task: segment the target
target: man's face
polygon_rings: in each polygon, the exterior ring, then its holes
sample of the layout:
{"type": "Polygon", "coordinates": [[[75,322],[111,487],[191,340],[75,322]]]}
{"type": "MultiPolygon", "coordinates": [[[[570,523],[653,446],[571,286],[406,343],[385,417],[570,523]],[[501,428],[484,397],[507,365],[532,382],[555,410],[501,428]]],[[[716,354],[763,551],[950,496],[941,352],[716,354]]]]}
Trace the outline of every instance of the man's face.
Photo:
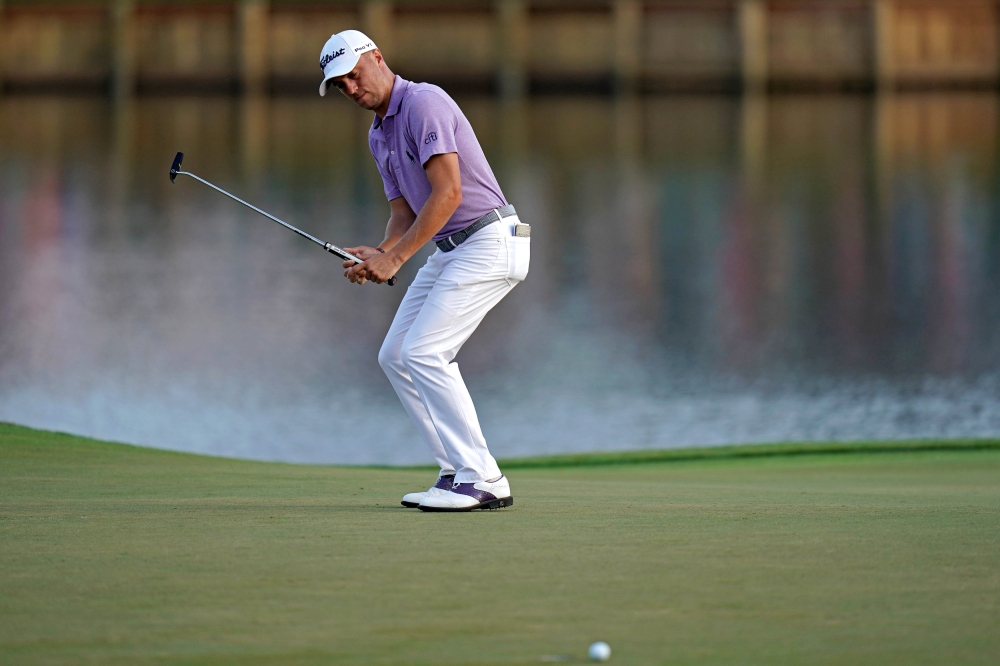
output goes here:
{"type": "Polygon", "coordinates": [[[382,59],[379,50],[363,53],[355,67],[349,74],[329,80],[330,84],[334,86],[358,105],[368,110],[375,110],[383,103],[385,94],[385,81],[386,77],[380,66],[382,59]]]}

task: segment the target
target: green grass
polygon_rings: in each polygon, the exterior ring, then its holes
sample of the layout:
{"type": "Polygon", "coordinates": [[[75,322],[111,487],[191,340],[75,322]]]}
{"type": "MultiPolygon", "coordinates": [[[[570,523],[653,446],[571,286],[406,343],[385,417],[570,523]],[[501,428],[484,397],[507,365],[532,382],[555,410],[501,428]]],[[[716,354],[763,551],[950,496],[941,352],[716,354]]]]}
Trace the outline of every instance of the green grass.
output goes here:
{"type": "Polygon", "coordinates": [[[829,445],[827,454],[807,454],[799,447],[761,449],[761,455],[675,460],[572,458],[508,466],[517,503],[509,510],[468,514],[425,514],[397,506],[399,495],[430,484],[428,470],[301,466],[245,462],[158,451],[0,425],[0,664],[528,664],[554,654],[582,661],[590,641],[607,640],[616,664],[995,664],[1000,654],[1000,450],[987,442],[829,445]]]}
{"type": "Polygon", "coordinates": [[[1000,450],[1000,439],[962,439],[944,440],[926,439],[924,440],[817,442],[791,442],[775,444],[720,446],[693,448],[556,455],[504,460],[503,465],[505,469],[518,469],[581,466],[595,466],[700,460],[716,460],[726,458],[786,457],[803,455],[861,453],[875,454],[908,452],[1000,450]]]}

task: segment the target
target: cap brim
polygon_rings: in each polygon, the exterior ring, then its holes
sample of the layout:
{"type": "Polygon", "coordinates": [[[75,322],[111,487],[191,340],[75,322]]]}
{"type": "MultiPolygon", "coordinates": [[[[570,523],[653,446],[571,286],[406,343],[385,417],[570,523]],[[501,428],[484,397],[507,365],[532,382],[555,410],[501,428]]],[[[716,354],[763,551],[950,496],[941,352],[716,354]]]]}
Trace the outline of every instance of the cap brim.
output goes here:
{"type": "Polygon", "coordinates": [[[348,61],[338,63],[336,69],[332,69],[325,72],[325,78],[321,83],[319,89],[320,96],[325,96],[328,91],[330,80],[347,74],[351,72],[357,64],[360,59],[360,54],[354,54],[353,62],[348,65],[348,61]]]}

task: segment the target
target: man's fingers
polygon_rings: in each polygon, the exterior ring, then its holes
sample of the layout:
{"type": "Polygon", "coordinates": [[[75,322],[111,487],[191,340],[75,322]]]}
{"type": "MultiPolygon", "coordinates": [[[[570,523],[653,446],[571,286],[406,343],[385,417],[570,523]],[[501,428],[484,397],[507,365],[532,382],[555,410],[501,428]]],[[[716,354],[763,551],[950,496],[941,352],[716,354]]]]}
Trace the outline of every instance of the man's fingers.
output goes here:
{"type": "Polygon", "coordinates": [[[355,246],[357,247],[343,248],[345,252],[357,257],[363,261],[375,254],[375,250],[367,246],[355,246]]]}
{"type": "Polygon", "coordinates": [[[343,262],[344,274],[352,283],[363,284],[369,281],[379,284],[386,283],[390,279],[381,275],[387,271],[380,264],[385,262],[383,255],[375,254],[371,258],[366,258],[363,253],[367,251],[376,252],[370,248],[362,246],[357,248],[344,248],[348,252],[359,255],[363,263],[357,263],[350,261],[343,262]]]}
{"type": "Polygon", "coordinates": [[[362,264],[355,264],[351,263],[351,267],[346,270],[344,275],[353,283],[361,284],[371,279],[371,277],[363,266],[362,264]]]}

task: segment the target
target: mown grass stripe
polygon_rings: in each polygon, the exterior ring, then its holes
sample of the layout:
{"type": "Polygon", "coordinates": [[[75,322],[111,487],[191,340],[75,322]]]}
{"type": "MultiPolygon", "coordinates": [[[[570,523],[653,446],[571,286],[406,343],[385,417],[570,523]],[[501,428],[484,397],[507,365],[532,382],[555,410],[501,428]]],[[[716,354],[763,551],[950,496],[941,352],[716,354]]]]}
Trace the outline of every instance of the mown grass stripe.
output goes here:
{"type": "Polygon", "coordinates": [[[719,459],[841,454],[873,454],[940,451],[975,451],[1000,449],[1000,439],[929,439],[925,440],[818,442],[798,442],[700,447],[558,455],[500,460],[501,467],[508,469],[543,468],[672,462],[719,459]]]}

